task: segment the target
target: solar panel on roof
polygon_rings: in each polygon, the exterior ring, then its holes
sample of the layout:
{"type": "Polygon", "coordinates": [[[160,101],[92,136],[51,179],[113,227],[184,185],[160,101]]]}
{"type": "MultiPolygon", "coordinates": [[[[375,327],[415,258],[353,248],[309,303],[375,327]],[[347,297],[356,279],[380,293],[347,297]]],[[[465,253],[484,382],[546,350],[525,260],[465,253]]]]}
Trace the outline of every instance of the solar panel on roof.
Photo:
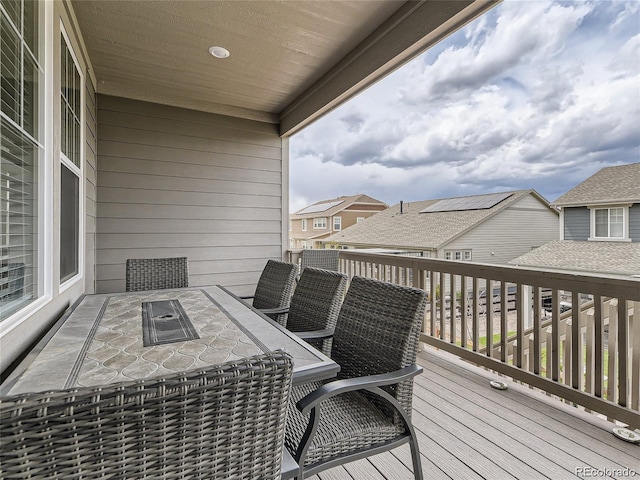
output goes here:
{"type": "Polygon", "coordinates": [[[328,202],[312,205],[301,210],[296,214],[305,214],[321,212],[325,211],[344,202],[344,199],[339,201],[328,202]]]}
{"type": "Polygon", "coordinates": [[[508,192],[506,193],[500,193],[485,195],[480,195],[454,198],[441,200],[422,210],[418,213],[450,212],[451,211],[477,210],[489,209],[506,199],[510,197],[512,193],[508,192]]]}

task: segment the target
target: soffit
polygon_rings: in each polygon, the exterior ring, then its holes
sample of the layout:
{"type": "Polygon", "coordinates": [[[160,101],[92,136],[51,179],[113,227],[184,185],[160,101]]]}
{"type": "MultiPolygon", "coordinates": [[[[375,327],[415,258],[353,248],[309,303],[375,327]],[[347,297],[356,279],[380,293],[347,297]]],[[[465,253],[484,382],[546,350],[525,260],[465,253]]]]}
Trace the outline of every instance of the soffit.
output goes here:
{"type": "Polygon", "coordinates": [[[277,115],[404,4],[393,0],[343,1],[134,1],[74,0],[72,4],[79,23],[97,80],[99,93],[177,105],[278,123],[277,115]],[[221,60],[213,58],[208,52],[208,47],[219,44],[231,51],[231,57],[221,60]]]}

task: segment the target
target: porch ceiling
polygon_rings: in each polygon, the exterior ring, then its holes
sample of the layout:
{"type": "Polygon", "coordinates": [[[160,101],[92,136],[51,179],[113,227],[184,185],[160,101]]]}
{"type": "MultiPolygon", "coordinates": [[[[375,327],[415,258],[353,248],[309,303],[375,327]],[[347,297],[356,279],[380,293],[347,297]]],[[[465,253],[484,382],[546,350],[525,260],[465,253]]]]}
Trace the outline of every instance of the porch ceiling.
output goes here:
{"type": "Polygon", "coordinates": [[[119,96],[281,124],[281,133],[288,134],[345,100],[491,6],[494,2],[490,0],[400,2],[396,0],[304,1],[145,1],[73,0],[72,5],[79,23],[96,78],[98,93],[119,96]],[[231,57],[221,60],[213,58],[207,51],[213,45],[223,46],[231,52],[231,57]]]}

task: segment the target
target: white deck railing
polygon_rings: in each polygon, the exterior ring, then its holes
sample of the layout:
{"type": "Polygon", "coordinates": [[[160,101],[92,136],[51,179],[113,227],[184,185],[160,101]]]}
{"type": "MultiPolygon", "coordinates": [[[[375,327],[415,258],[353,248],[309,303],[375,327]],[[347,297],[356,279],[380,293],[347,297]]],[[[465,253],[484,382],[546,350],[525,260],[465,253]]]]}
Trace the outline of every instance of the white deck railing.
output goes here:
{"type": "MultiPolygon", "coordinates": [[[[341,250],[340,255],[341,270],[350,277],[358,275],[423,289],[429,294],[429,300],[421,341],[532,386],[635,428],[640,428],[640,316],[640,278],[581,273],[563,273],[535,269],[394,255],[366,253],[355,250],[341,250]]],[[[291,251],[291,261],[297,262],[299,252],[291,251]]]]}

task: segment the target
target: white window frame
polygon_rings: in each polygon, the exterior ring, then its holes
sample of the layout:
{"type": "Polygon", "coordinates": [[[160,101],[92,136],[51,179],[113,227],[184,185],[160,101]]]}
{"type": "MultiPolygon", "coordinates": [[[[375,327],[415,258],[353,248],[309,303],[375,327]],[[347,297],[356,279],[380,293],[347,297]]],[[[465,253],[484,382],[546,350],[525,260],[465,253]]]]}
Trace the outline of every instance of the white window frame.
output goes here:
{"type": "Polygon", "coordinates": [[[303,232],[307,231],[307,219],[302,219],[301,222],[301,229],[303,232]]]}
{"type": "MultiPolygon", "coordinates": [[[[34,141],[40,149],[37,180],[38,184],[38,214],[35,220],[40,233],[35,241],[37,245],[37,254],[34,263],[37,267],[38,274],[37,285],[33,300],[4,319],[0,323],[0,338],[4,337],[48,304],[53,296],[52,268],[53,256],[52,246],[54,205],[53,196],[53,142],[54,122],[46,120],[52,118],[54,108],[53,103],[56,98],[53,87],[54,63],[54,53],[53,42],[48,41],[53,37],[53,20],[54,2],[44,2],[39,12],[39,65],[43,70],[39,90],[39,106],[42,106],[39,112],[40,141],[34,141]]],[[[1,121],[13,122],[3,115],[1,121]]]]}
{"type": "Polygon", "coordinates": [[[621,242],[630,242],[631,240],[629,236],[629,212],[630,204],[623,205],[608,205],[590,206],[590,234],[589,241],[598,241],[621,242]],[[623,215],[623,233],[621,237],[601,236],[596,236],[596,212],[602,210],[608,210],[608,235],[610,235],[611,224],[610,219],[610,214],[612,209],[622,209],[623,215]]]}
{"type": "MultiPolygon", "coordinates": [[[[84,72],[76,54],[72,43],[61,19],[60,24],[60,33],[66,43],[80,77],[80,167],[76,166],[60,149],[60,169],[64,165],[73,173],[78,176],[79,183],[78,198],[79,203],[78,210],[79,219],[78,220],[78,271],[75,275],[60,283],[59,288],[59,293],[63,292],[84,278],[85,262],[84,249],[85,251],[85,214],[84,199],[85,191],[84,187],[85,181],[85,170],[84,166],[85,158],[85,91],[86,86],[84,72]]],[[[62,73],[60,69],[56,72],[59,80],[62,73]]],[[[58,90],[56,99],[60,102],[60,93],[58,90]]],[[[61,231],[57,231],[59,243],[61,231]]],[[[60,186],[60,178],[58,182],[60,186]]]]}
{"type": "Polygon", "coordinates": [[[333,230],[336,231],[340,231],[342,230],[341,225],[342,224],[341,220],[342,220],[340,216],[336,216],[334,217],[333,218],[333,230]]]}
{"type": "Polygon", "coordinates": [[[327,229],[327,217],[315,217],[313,220],[313,229],[316,230],[323,230],[327,229]]]}
{"type": "Polygon", "coordinates": [[[356,223],[360,223],[365,220],[365,217],[357,217],[356,219],[356,223]]]}

